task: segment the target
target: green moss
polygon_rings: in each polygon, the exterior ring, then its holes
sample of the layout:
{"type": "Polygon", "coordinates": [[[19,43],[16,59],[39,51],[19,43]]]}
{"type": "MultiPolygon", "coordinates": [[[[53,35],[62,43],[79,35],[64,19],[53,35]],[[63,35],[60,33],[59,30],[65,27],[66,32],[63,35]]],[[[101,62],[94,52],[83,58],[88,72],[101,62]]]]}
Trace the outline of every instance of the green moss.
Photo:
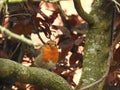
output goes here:
{"type": "MultiPolygon", "coordinates": [[[[82,85],[83,87],[90,84],[94,82],[102,77],[106,70],[107,64],[108,49],[109,49],[108,45],[109,41],[109,35],[108,30],[107,30],[109,25],[111,24],[107,23],[106,24],[106,20],[100,20],[102,21],[97,22],[99,21],[96,21],[97,23],[93,25],[93,26],[88,29],[87,34],[85,46],[85,52],[84,57],[83,68],[83,72],[82,77],[83,85],[82,85]]],[[[96,85],[96,87],[93,87],[89,90],[98,90],[97,87],[96,85]]]]}
{"type": "Polygon", "coordinates": [[[44,88],[48,88],[50,90],[73,90],[69,84],[68,84],[66,80],[65,80],[60,76],[45,69],[33,67],[27,67],[13,61],[6,59],[4,59],[0,58],[0,68],[1,66],[0,75],[0,79],[1,77],[3,78],[7,78],[5,77],[12,79],[10,80],[14,80],[22,83],[27,83],[40,86],[44,88]]]}

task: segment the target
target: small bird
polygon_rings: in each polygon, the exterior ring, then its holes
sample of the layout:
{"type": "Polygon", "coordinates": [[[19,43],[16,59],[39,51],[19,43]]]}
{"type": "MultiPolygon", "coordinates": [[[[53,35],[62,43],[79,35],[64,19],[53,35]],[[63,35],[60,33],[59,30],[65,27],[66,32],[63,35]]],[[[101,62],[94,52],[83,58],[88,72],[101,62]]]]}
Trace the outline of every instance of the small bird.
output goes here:
{"type": "Polygon", "coordinates": [[[34,66],[44,68],[50,70],[55,68],[57,61],[58,63],[59,54],[57,46],[55,41],[51,40],[49,41],[44,45],[40,48],[40,54],[36,57],[34,62],[34,66]]]}

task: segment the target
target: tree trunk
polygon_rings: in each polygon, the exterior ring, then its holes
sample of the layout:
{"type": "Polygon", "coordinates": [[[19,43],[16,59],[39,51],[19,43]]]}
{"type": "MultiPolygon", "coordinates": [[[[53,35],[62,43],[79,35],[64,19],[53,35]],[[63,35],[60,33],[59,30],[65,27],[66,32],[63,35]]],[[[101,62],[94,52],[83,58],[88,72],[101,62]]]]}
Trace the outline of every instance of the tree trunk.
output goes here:
{"type": "MultiPolygon", "coordinates": [[[[81,79],[79,83],[80,85],[80,87],[77,87],[76,90],[102,90],[102,88],[104,84],[104,79],[100,81],[102,82],[97,83],[100,78],[103,78],[104,74],[105,74],[108,67],[107,63],[108,61],[108,57],[110,38],[110,31],[112,16],[112,8],[107,8],[112,6],[105,7],[110,4],[109,3],[107,0],[95,0],[93,5],[91,13],[88,15],[92,17],[93,19],[94,20],[90,22],[89,20],[88,25],[88,30],[86,32],[85,50],[84,56],[83,67],[83,71],[81,79]],[[82,89],[79,89],[80,88],[82,89]]],[[[86,20],[87,22],[87,19],[86,20]]]]}
{"type": "MultiPolygon", "coordinates": [[[[108,54],[109,46],[108,48],[109,35],[108,28],[104,27],[103,27],[99,24],[102,22],[97,22],[100,27],[99,27],[96,25],[94,25],[88,29],[87,34],[85,45],[85,52],[84,57],[83,68],[83,72],[82,76],[83,86],[89,85],[90,84],[96,81],[102,77],[106,71],[107,65],[108,54]]],[[[89,90],[98,90],[98,87],[96,86],[97,88],[94,87],[89,90]]],[[[100,90],[102,90],[101,88],[100,90]]]]}

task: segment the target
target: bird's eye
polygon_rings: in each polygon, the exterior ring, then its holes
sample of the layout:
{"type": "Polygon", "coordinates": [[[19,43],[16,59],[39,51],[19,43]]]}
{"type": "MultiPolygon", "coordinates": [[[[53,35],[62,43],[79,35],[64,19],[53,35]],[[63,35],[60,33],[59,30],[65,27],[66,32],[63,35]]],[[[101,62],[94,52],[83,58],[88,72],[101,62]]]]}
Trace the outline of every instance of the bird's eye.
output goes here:
{"type": "Polygon", "coordinates": [[[47,43],[47,45],[50,45],[50,43],[47,43]]]}
{"type": "Polygon", "coordinates": [[[48,41],[46,44],[52,47],[56,46],[56,42],[54,41],[48,41]]]}

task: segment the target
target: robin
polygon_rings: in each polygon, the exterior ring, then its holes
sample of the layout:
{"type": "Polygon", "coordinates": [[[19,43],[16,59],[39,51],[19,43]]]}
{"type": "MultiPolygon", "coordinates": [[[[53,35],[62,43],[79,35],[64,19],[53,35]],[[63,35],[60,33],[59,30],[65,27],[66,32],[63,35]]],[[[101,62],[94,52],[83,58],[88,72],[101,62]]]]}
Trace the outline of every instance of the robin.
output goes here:
{"type": "Polygon", "coordinates": [[[56,64],[58,61],[59,54],[57,46],[55,41],[49,40],[51,41],[49,41],[44,45],[40,48],[40,53],[35,59],[34,64],[36,67],[40,67],[50,70],[51,69],[55,69],[53,68],[57,65],[56,64]]]}

